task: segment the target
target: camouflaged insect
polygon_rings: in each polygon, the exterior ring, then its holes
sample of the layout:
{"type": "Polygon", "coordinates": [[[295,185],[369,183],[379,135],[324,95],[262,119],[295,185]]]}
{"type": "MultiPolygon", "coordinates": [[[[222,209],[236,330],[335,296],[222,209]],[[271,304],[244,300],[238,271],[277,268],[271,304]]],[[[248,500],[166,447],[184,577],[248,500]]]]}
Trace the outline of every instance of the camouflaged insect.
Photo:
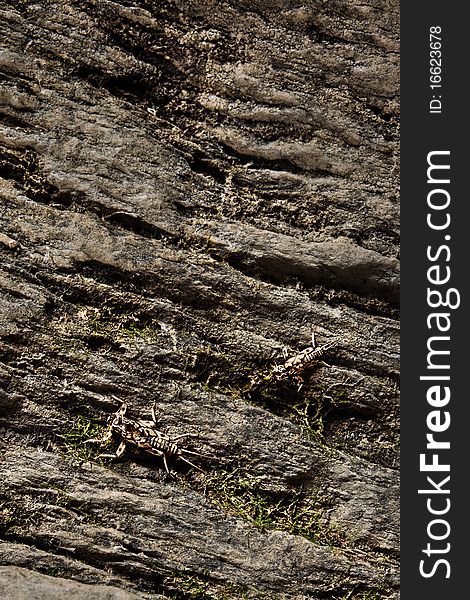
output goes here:
{"type": "Polygon", "coordinates": [[[314,332],[312,334],[312,345],[306,348],[294,356],[288,359],[282,364],[274,367],[273,372],[274,376],[279,380],[294,379],[299,383],[299,391],[303,384],[303,372],[307,369],[316,366],[327,351],[336,345],[336,342],[331,342],[320,347],[316,347],[314,332]]]}
{"type": "Polygon", "coordinates": [[[87,440],[87,443],[99,442],[102,447],[110,442],[114,435],[118,435],[122,440],[114,454],[101,454],[97,457],[117,458],[123,455],[129,444],[139,451],[158,457],[162,457],[166,471],[170,473],[167,460],[170,457],[174,457],[185,462],[199,470],[204,471],[182,455],[187,454],[200,456],[204,455],[180,447],[177,441],[185,437],[194,437],[196,434],[181,434],[173,438],[157,429],[158,422],[155,412],[155,406],[152,407],[152,421],[144,421],[136,420],[126,417],[127,406],[124,402],[120,409],[108,418],[108,426],[101,438],[87,440]]]}

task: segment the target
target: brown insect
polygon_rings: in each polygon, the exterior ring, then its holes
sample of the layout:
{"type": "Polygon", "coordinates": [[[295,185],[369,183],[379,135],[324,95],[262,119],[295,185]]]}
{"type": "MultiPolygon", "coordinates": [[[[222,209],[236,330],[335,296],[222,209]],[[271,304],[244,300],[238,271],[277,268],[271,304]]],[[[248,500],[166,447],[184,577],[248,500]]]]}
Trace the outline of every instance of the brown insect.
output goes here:
{"type": "MultiPolygon", "coordinates": [[[[303,371],[317,365],[328,350],[335,346],[337,342],[331,342],[320,347],[316,347],[315,334],[312,332],[312,345],[306,348],[287,360],[281,365],[277,365],[273,370],[274,376],[280,380],[291,378],[295,379],[299,384],[298,390],[300,390],[303,384],[303,371]]],[[[284,349],[286,359],[288,354],[284,349]]]]}
{"type": "Polygon", "coordinates": [[[139,451],[155,456],[162,457],[166,471],[170,474],[167,459],[173,457],[183,461],[201,471],[202,469],[183,456],[185,454],[205,457],[205,455],[182,448],[178,445],[178,440],[187,437],[195,437],[196,434],[187,433],[172,437],[156,429],[158,422],[154,405],[151,411],[152,421],[141,421],[132,419],[126,416],[127,404],[123,403],[120,409],[108,418],[108,426],[102,438],[86,440],[86,443],[98,442],[103,446],[110,442],[114,435],[118,435],[122,440],[114,454],[101,454],[97,457],[118,458],[123,455],[128,445],[134,446],[139,451]]]}

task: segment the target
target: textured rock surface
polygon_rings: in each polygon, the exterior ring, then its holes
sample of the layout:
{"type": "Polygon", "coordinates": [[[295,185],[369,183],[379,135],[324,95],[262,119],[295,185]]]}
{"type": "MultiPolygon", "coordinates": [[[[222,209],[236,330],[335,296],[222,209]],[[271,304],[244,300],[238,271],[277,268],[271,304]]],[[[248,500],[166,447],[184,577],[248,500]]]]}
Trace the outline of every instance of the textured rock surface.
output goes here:
{"type": "Polygon", "coordinates": [[[11,568],[5,567],[0,567],[0,592],[3,598],[11,600],[21,600],[26,597],[25,589],[28,593],[27,597],[36,600],[45,599],[54,600],[61,600],[68,598],[75,600],[139,600],[142,596],[121,589],[108,586],[83,584],[66,579],[44,575],[16,567],[11,568]]]}
{"type": "Polygon", "coordinates": [[[398,597],[398,301],[399,297],[398,114],[398,5],[394,2],[207,1],[93,0],[0,2],[4,47],[1,52],[0,265],[0,588],[12,597],[56,598],[249,598],[373,600],[398,597]],[[191,433],[180,445],[204,456],[190,456],[203,472],[173,458],[169,476],[160,460],[127,451],[117,463],[98,458],[99,445],[84,442],[101,434],[106,418],[120,407],[126,401],[131,418],[148,419],[156,402],[161,428],[173,436],[191,433]],[[317,365],[303,372],[303,383],[275,378],[273,368],[308,346],[314,330],[319,347],[334,342],[317,365]]]}

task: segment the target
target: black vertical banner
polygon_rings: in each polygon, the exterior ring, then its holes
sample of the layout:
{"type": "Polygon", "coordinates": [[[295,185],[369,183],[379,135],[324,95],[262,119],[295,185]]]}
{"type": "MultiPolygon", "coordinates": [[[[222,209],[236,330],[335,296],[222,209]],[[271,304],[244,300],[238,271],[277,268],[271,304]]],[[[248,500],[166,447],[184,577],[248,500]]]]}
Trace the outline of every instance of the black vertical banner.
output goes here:
{"type": "Polygon", "coordinates": [[[467,21],[462,3],[429,1],[425,3],[402,2],[401,7],[401,187],[402,273],[401,318],[402,378],[401,407],[402,436],[401,517],[402,529],[401,554],[401,600],[459,598],[467,596],[470,493],[469,489],[470,401],[466,380],[470,373],[468,343],[469,322],[468,297],[470,242],[466,209],[469,202],[466,180],[470,176],[468,144],[469,132],[466,94],[469,51],[467,21]]]}

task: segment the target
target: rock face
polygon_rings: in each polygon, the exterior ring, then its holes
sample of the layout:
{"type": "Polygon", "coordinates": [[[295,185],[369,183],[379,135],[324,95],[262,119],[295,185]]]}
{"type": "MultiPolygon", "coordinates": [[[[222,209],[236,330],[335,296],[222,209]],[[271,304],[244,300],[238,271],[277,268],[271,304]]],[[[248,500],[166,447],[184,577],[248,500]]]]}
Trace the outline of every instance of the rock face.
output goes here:
{"type": "Polygon", "coordinates": [[[0,595],[5,598],[292,599],[375,600],[398,598],[398,375],[399,371],[398,26],[398,3],[382,0],[372,2],[152,0],[0,0],[3,47],[0,55],[2,109],[0,179],[0,595]],[[150,420],[156,408],[155,436],[169,463],[130,443],[117,461],[99,455],[112,454],[137,422],[150,420]],[[128,424],[105,443],[111,416],[126,403],[128,424]],[[161,431],[178,446],[164,446],[161,431]],[[315,333],[315,361],[308,355],[315,333]]]}

